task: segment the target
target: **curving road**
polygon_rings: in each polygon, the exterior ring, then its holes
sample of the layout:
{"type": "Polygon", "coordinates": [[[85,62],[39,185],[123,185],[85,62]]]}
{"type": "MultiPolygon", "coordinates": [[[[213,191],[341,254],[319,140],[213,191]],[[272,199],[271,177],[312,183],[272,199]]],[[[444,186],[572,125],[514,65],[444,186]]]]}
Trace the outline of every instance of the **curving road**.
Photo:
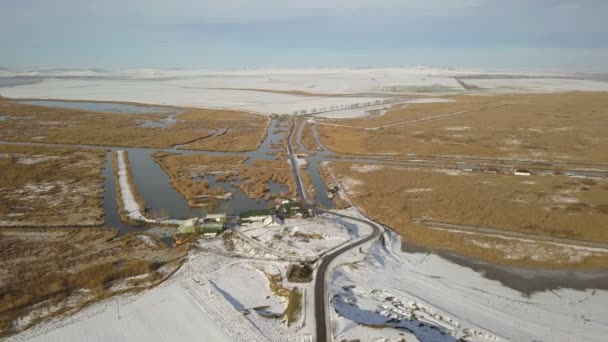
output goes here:
{"type": "Polygon", "coordinates": [[[366,224],[372,228],[372,233],[366,237],[355,241],[332,252],[326,255],[322,258],[317,271],[315,282],[315,292],[314,296],[315,302],[316,342],[322,342],[331,341],[331,326],[328,311],[328,298],[326,288],[326,278],[331,262],[344,253],[363,244],[379,238],[381,236],[382,230],[380,226],[368,220],[333,212],[313,205],[307,200],[306,195],[299,173],[299,169],[296,158],[291,144],[291,140],[295,125],[293,118],[287,138],[287,147],[297,189],[298,196],[302,198],[308,207],[318,213],[322,213],[356,221],[366,224]]]}

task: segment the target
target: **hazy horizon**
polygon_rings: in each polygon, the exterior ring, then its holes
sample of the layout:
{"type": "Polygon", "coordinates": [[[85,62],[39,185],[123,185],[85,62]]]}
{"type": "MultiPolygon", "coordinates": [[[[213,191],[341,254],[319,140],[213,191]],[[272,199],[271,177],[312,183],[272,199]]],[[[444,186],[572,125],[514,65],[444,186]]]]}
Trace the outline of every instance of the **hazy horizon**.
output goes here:
{"type": "Polygon", "coordinates": [[[608,15],[608,3],[600,0],[514,0],[507,3],[491,0],[430,0],[423,3],[411,0],[297,1],[269,1],[261,3],[252,0],[212,1],[176,0],[170,3],[158,1],[131,1],[79,2],[68,0],[49,2],[38,0],[8,0],[0,3],[0,66],[12,68],[101,68],[106,69],[157,68],[212,69],[342,67],[404,67],[416,65],[444,66],[457,68],[526,69],[608,72],[608,25],[605,20],[608,15]]]}

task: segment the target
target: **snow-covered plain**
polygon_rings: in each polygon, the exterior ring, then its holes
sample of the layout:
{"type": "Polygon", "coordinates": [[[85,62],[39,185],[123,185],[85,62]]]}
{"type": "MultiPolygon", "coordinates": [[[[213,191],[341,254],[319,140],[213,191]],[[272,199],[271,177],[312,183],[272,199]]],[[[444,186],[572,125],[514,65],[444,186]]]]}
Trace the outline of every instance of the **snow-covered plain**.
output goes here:
{"type": "Polygon", "coordinates": [[[412,336],[421,341],[454,341],[464,337],[470,341],[603,341],[608,334],[608,317],[605,310],[608,299],[608,291],[590,289],[585,291],[563,289],[540,292],[527,297],[468,268],[457,265],[433,254],[408,253],[402,252],[400,238],[388,230],[384,236],[385,244],[373,244],[368,253],[351,252],[340,257],[335,263],[337,267],[330,278],[330,298],[338,313],[332,309],[332,319],[337,340],[357,338],[366,341],[384,338],[395,341],[405,337],[414,340],[412,336]]]}
{"type": "MultiPolygon", "coordinates": [[[[257,70],[230,71],[170,70],[140,69],[115,72],[84,70],[18,72],[4,71],[4,77],[17,76],[41,77],[41,82],[0,88],[0,95],[13,98],[67,99],[74,100],[125,101],[153,104],[242,110],[264,114],[309,114],[322,111],[322,116],[336,117],[364,116],[368,110],[359,106],[364,105],[375,110],[374,102],[392,99],[391,95],[462,93],[467,92],[455,77],[478,74],[474,71],[427,68],[395,68],[390,69],[347,69],[257,70]]],[[[498,79],[465,79],[466,84],[479,86],[481,92],[563,91],[572,90],[608,90],[608,82],[602,82],[557,78],[532,78],[498,79]]]]}
{"type": "MultiPolygon", "coordinates": [[[[297,263],[280,258],[269,248],[260,248],[234,233],[229,237],[225,236],[213,239],[201,239],[192,250],[182,268],[167,281],[158,287],[135,295],[111,299],[94,305],[70,317],[46,322],[12,337],[7,341],[155,341],[182,340],[225,341],[313,341],[315,328],[314,307],[314,282],[304,283],[290,283],[287,279],[287,272],[290,266],[297,263]],[[279,276],[281,286],[289,289],[296,288],[302,295],[301,313],[296,322],[288,325],[283,317],[277,318],[262,316],[281,316],[287,305],[286,299],[273,293],[267,275],[279,276]]],[[[297,219],[285,221],[294,229],[284,237],[285,241],[292,238],[303,246],[307,245],[310,253],[320,253],[351,239],[367,234],[367,229],[342,220],[335,222],[327,218],[318,217],[311,221],[297,219]],[[306,234],[322,234],[328,239],[324,240],[311,238],[307,244],[293,237],[296,231],[306,234]]]]}

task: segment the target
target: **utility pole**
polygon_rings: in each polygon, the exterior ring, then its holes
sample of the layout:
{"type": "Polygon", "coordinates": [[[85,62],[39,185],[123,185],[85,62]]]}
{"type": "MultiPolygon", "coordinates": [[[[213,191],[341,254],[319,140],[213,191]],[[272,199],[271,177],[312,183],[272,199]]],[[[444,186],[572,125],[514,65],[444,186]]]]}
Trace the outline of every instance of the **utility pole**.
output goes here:
{"type": "Polygon", "coordinates": [[[117,319],[120,320],[120,311],[119,300],[118,298],[116,302],[117,304],[117,319]]]}

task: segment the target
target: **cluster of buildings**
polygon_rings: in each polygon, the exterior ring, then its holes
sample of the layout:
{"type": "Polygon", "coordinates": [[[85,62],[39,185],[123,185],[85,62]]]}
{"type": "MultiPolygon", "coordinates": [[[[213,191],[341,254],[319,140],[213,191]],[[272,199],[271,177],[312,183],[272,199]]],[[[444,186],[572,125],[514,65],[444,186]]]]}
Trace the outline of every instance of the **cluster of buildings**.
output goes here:
{"type": "Polygon", "coordinates": [[[239,216],[239,224],[245,224],[255,222],[263,222],[265,226],[272,226],[281,225],[285,218],[293,217],[300,218],[306,218],[314,216],[314,212],[310,209],[303,208],[301,204],[297,202],[288,200],[282,200],[275,205],[275,207],[261,210],[253,210],[242,212],[239,216]]]}
{"type": "Polygon", "coordinates": [[[215,236],[223,231],[226,227],[227,221],[228,221],[226,213],[221,213],[219,214],[208,214],[203,217],[193,218],[186,220],[178,229],[178,234],[191,234],[196,233],[201,234],[204,236],[215,236]]]}

